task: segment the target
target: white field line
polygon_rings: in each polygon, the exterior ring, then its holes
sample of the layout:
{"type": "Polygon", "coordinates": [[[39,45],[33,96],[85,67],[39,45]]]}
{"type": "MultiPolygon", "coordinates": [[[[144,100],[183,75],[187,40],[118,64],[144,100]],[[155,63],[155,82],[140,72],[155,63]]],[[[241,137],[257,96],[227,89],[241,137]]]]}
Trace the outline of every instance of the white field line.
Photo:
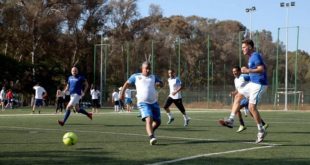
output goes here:
{"type": "Polygon", "coordinates": [[[178,162],[183,161],[194,159],[202,157],[208,157],[216,155],[221,155],[233,153],[243,152],[253,150],[255,150],[269,148],[274,147],[273,145],[271,146],[264,146],[248,148],[240,149],[236,150],[232,150],[223,152],[210,153],[206,154],[194,155],[195,156],[186,157],[178,159],[174,159],[174,160],[158,162],[150,164],[147,165],[161,165],[165,164],[174,163],[178,162]]]}
{"type": "MultiPolygon", "coordinates": [[[[75,132],[90,133],[99,133],[104,134],[119,135],[132,136],[136,136],[147,137],[147,135],[141,134],[128,133],[116,132],[97,131],[86,130],[74,130],[75,132]]],[[[190,141],[218,141],[222,139],[213,139],[195,138],[182,137],[168,136],[157,136],[158,138],[169,139],[187,140],[190,141]]],[[[44,128],[30,128],[26,127],[8,126],[0,126],[1,129],[1,127],[4,128],[17,129],[30,130],[34,130],[51,131],[63,131],[62,129],[44,128]]],[[[262,145],[276,146],[281,144],[267,143],[259,143],[262,145]]],[[[253,142],[240,142],[238,143],[252,144],[256,144],[253,142]]],[[[73,131],[71,130],[65,130],[68,131],[73,131]]]]}
{"type": "MultiPolygon", "coordinates": [[[[260,143],[261,145],[265,145],[264,146],[248,148],[235,150],[228,151],[222,152],[213,153],[203,154],[187,157],[182,158],[168,161],[158,162],[151,165],[158,165],[172,163],[187,160],[193,159],[201,157],[207,157],[215,155],[220,155],[232,153],[243,152],[253,150],[268,148],[280,145],[281,144],[264,143],[260,143]]],[[[79,130],[78,130],[75,130],[75,132],[92,133],[98,133],[116,135],[135,136],[141,136],[146,137],[146,135],[129,133],[108,132],[100,131],[79,130]]],[[[53,131],[64,131],[61,129],[35,128],[22,127],[10,126],[0,126],[0,128],[20,129],[27,130],[34,130],[53,131]]],[[[158,136],[159,138],[172,139],[187,140],[192,141],[190,140],[201,141],[215,141],[218,139],[212,139],[192,138],[180,137],[166,136],[158,136]]],[[[240,143],[255,144],[254,142],[253,142],[242,142],[240,143]]],[[[66,130],[69,131],[71,130],[66,130]]]]}

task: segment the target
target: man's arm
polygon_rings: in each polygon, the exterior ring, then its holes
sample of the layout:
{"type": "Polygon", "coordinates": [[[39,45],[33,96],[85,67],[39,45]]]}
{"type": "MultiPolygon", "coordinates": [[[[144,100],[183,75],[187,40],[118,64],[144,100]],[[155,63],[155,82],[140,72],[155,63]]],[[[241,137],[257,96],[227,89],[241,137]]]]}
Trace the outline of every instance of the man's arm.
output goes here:
{"type": "Polygon", "coordinates": [[[121,89],[119,98],[122,100],[124,100],[124,97],[125,91],[130,85],[130,84],[127,80],[122,87],[122,91],[121,89]]]}
{"type": "Polygon", "coordinates": [[[260,66],[256,66],[258,67],[254,69],[248,69],[247,67],[243,67],[241,68],[241,72],[246,74],[251,73],[263,73],[264,71],[264,66],[262,65],[258,65],[260,66]]]}
{"type": "Polygon", "coordinates": [[[89,85],[87,80],[85,80],[84,83],[84,89],[82,95],[82,96],[85,95],[86,91],[87,92],[89,85]]]}

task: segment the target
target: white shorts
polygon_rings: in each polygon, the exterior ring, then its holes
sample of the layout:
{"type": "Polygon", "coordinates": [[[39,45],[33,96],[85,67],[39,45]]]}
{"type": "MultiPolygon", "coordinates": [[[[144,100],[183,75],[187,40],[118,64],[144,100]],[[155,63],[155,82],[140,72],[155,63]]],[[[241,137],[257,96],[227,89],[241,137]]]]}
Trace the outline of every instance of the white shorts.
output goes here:
{"type": "Polygon", "coordinates": [[[263,93],[267,90],[267,86],[265,85],[258,84],[251,82],[248,83],[241,89],[237,91],[244,96],[249,99],[249,103],[254,104],[258,104],[263,93]]]}
{"type": "Polygon", "coordinates": [[[77,94],[74,94],[70,95],[70,100],[68,104],[69,105],[75,106],[75,105],[79,104],[79,100],[81,99],[81,96],[77,94]]]}

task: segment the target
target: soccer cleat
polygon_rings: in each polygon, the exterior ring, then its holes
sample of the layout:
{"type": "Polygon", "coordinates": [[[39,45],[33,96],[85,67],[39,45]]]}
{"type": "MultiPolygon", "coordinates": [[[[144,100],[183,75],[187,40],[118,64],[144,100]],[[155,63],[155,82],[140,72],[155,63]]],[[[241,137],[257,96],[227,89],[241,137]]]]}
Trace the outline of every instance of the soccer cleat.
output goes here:
{"type": "Polygon", "coordinates": [[[269,124],[265,123],[265,125],[263,125],[264,129],[266,130],[269,126],[269,124]]]}
{"type": "Polygon", "coordinates": [[[93,113],[92,115],[92,113],[88,113],[87,117],[92,120],[93,113]]]}
{"type": "Polygon", "coordinates": [[[242,125],[240,125],[238,130],[235,132],[239,133],[247,129],[248,128],[242,125]]]}
{"type": "Polygon", "coordinates": [[[168,122],[167,123],[167,124],[171,124],[174,120],[174,118],[169,118],[168,122]]]}
{"type": "Polygon", "coordinates": [[[228,119],[221,119],[219,120],[219,124],[221,124],[221,125],[229,128],[233,128],[233,121],[228,119]]]}
{"type": "Polygon", "coordinates": [[[150,145],[155,145],[157,143],[157,139],[155,138],[151,138],[150,141],[150,145]]]}
{"type": "Polygon", "coordinates": [[[64,126],[64,122],[59,120],[58,119],[58,123],[60,126],[64,126]]]}
{"type": "Polygon", "coordinates": [[[190,121],[190,118],[189,118],[185,120],[184,123],[184,127],[188,126],[190,121]]]}
{"type": "Polygon", "coordinates": [[[257,139],[255,143],[257,143],[257,144],[263,141],[265,137],[267,134],[267,132],[263,130],[261,131],[259,131],[257,135],[257,139]]]}

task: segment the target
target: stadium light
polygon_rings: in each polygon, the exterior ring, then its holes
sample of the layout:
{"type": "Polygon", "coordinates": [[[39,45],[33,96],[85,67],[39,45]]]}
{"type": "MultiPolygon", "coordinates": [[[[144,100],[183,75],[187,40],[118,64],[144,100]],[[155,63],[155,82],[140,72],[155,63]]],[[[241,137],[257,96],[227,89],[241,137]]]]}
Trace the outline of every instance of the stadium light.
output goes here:
{"type": "MultiPolygon", "coordinates": [[[[108,52],[108,48],[110,45],[111,44],[103,43],[108,41],[108,39],[107,37],[103,38],[101,34],[101,40],[100,44],[95,44],[94,47],[94,66],[96,65],[96,48],[99,47],[100,47],[100,94],[101,92],[100,102],[101,106],[103,102],[103,98],[106,99],[106,89],[107,91],[106,85],[107,61],[108,52]],[[103,62],[104,64],[104,69],[103,66],[103,62]],[[104,51],[103,49],[104,46],[104,51]]],[[[94,67],[94,81],[94,85],[96,85],[96,67],[94,67]]]]}
{"type": "Polygon", "coordinates": [[[252,12],[256,11],[256,7],[255,6],[251,6],[253,7],[247,8],[246,7],[245,11],[250,14],[250,40],[251,38],[252,34],[251,36],[252,26],[252,12]]]}
{"type": "Polygon", "coordinates": [[[286,2],[288,3],[281,2],[280,5],[280,7],[285,7],[287,9],[286,12],[286,45],[285,62],[285,106],[284,110],[286,111],[288,110],[287,105],[288,100],[287,96],[288,92],[287,89],[288,91],[288,30],[289,26],[288,28],[289,16],[289,8],[295,6],[295,2],[286,2]]]}

